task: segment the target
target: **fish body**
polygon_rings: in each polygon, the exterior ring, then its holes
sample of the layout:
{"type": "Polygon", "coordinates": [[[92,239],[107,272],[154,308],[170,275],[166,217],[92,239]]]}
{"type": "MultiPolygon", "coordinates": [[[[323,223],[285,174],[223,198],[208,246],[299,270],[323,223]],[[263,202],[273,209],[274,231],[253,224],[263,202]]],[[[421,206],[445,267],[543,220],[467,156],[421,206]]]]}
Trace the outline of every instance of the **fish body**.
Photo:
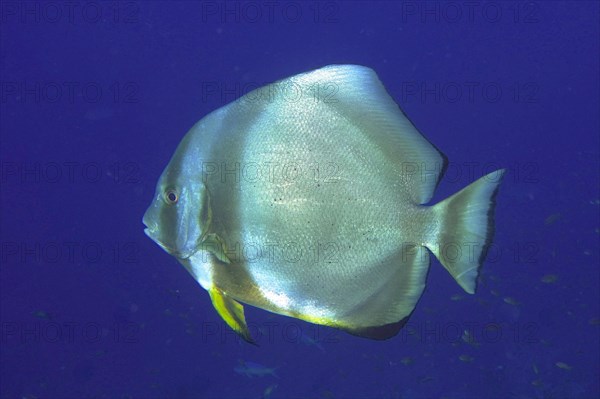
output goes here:
{"type": "Polygon", "coordinates": [[[209,294],[217,311],[230,326],[248,341],[252,341],[247,327],[242,303],[374,339],[385,339],[396,334],[409,317],[424,289],[431,251],[467,293],[475,292],[477,275],[493,233],[494,198],[504,170],[493,172],[440,203],[427,207],[447,163],[445,156],[421,135],[388,94],[373,70],[358,65],[334,65],[288,78],[256,90],[204,117],[186,134],[157,184],[154,200],[144,215],[145,233],[179,261],[209,294]]]}

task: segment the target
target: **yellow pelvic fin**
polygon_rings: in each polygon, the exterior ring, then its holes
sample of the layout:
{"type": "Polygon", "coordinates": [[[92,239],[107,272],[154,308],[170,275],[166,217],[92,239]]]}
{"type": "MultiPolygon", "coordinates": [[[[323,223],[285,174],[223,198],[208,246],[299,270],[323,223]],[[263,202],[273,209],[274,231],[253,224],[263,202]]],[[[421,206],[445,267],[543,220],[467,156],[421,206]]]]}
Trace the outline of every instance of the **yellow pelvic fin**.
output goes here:
{"type": "Polygon", "coordinates": [[[218,313],[227,324],[230,327],[246,341],[250,343],[255,343],[251,336],[245,320],[243,305],[229,297],[222,291],[218,288],[214,287],[209,290],[210,297],[213,305],[218,313]]]}

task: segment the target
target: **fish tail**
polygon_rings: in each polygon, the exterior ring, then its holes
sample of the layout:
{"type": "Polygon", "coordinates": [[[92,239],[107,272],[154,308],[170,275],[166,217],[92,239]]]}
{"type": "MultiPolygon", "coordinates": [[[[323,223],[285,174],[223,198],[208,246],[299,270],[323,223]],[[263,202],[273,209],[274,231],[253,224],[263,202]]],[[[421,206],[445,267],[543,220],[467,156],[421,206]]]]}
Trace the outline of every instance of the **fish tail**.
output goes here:
{"type": "Polygon", "coordinates": [[[433,236],[433,242],[425,242],[427,248],[433,252],[445,268],[465,291],[471,294],[475,292],[478,274],[492,240],[494,232],[494,218],[495,198],[505,170],[501,169],[486,175],[445,200],[433,206],[432,210],[435,214],[435,220],[439,221],[437,232],[433,236]]]}

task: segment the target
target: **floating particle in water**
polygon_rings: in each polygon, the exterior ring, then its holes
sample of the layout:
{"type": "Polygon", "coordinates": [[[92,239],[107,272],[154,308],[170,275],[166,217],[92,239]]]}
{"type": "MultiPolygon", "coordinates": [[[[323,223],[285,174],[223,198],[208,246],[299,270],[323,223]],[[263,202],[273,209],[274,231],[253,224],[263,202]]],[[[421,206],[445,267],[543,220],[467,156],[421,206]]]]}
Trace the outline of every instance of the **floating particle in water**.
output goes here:
{"type": "Polygon", "coordinates": [[[330,390],[325,390],[321,393],[321,397],[324,399],[334,399],[335,397],[332,391],[330,390]]]}

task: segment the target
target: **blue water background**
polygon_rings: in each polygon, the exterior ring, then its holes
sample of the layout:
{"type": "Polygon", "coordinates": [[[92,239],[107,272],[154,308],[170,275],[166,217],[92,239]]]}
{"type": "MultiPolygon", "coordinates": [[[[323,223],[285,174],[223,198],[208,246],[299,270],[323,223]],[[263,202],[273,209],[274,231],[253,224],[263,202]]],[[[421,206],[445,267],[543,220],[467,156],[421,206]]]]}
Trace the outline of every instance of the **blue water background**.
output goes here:
{"type": "Polygon", "coordinates": [[[599,2],[474,2],[470,3],[362,2],[223,3],[217,2],[4,2],[0,27],[1,137],[0,397],[5,398],[227,398],[231,397],[398,398],[593,398],[599,396],[599,85],[599,2]],[[329,64],[362,64],[374,68],[388,90],[423,134],[449,157],[452,167],[436,192],[435,203],[497,167],[508,169],[497,199],[494,255],[485,264],[477,295],[466,295],[436,260],[432,261],[427,287],[407,328],[390,341],[372,341],[247,307],[246,315],[259,337],[259,347],[242,343],[222,324],[207,295],[177,262],[143,234],[142,216],[153,195],[156,181],[183,135],[199,118],[259,85],[329,64]],[[275,374],[250,378],[233,370],[247,361],[276,369],[275,374]]]}

